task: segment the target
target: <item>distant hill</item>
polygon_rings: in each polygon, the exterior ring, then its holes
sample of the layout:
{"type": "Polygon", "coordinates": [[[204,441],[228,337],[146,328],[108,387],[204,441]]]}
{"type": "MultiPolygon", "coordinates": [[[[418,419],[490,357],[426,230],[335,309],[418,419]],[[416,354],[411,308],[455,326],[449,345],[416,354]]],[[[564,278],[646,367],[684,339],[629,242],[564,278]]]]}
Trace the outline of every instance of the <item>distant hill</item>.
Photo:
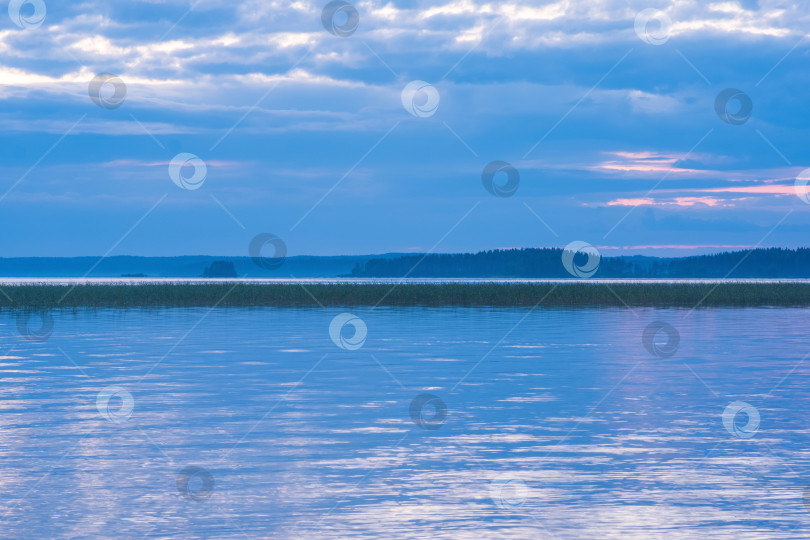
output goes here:
{"type": "Polygon", "coordinates": [[[300,256],[288,257],[280,267],[270,269],[258,266],[248,257],[196,256],[156,257],[114,256],[101,259],[97,257],[80,257],[64,258],[44,257],[22,258],[0,258],[0,277],[118,277],[127,276],[140,277],[193,278],[200,277],[215,262],[232,264],[238,276],[258,278],[288,278],[292,276],[304,278],[323,277],[333,277],[350,274],[354,267],[373,257],[395,257],[402,254],[351,256],[300,256]]]}
{"type": "MultiPolygon", "coordinates": [[[[767,248],[678,258],[666,258],[639,256],[602,257],[595,278],[810,278],[810,248],[795,249],[767,248]]],[[[472,254],[450,254],[410,255],[388,258],[373,258],[357,264],[350,275],[357,277],[380,277],[393,278],[406,276],[420,278],[458,277],[473,278],[571,278],[561,263],[562,248],[531,248],[522,249],[484,251],[472,254]]]]}
{"type": "MultiPolygon", "coordinates": [[[[100,259],[96,257],[54,258],[0,258],[0,277],[41,278],[52,277],[142,277],[195,278],[205,275],[222,277],[235,275],[253,278],[291,278],[375,277],[396,278],[406,276],[418,278],[570,278],[561,262],[562,248],[528,248],[526,249],[496,250],[465,254],[400,254],[345,256],[289,256],[279,268],[266,268],[256,265],[250,257],[189,256],[169,257],[149,257],[117,256],[100,259]]],[[[749,252],[741,251],[676,258],[637,256],[603,257],[594,278],[810,278],[810,248],[789,249],[769,248],[749,252]]]]}
{"type": "Polygon", "coordinates": [[[213,262],[208,266],[205,269],[201,277],[208,278],[234,278],[239,277],[233,263],[229,261],[223,261],[219,260],[213,262]]]}

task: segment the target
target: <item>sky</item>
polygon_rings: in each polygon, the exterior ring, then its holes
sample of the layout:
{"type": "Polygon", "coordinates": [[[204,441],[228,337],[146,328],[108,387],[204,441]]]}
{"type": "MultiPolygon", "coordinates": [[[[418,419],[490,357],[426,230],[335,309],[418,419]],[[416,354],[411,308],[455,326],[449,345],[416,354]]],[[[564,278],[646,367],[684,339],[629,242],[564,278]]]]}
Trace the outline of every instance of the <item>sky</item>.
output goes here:
{"type": "Polygon", "coordinates": [[[806,247],[810,213],[804,188],[810,176],[809,135],[810,4],[784,1],[653,1],[583,0],[486,2],[478,0],[318,2],[171,0],[88,1],[12,0],[0,15],[0,228],[0,256],[154,255],[247,255],[252,238],[267,232],[283,239],[288,255],[324,255],[402,252],[465,252],[499,248],[557,246],[580,240],[597,247],[603,255],[640,254],[668,256],[767,246],[806,247]]]}

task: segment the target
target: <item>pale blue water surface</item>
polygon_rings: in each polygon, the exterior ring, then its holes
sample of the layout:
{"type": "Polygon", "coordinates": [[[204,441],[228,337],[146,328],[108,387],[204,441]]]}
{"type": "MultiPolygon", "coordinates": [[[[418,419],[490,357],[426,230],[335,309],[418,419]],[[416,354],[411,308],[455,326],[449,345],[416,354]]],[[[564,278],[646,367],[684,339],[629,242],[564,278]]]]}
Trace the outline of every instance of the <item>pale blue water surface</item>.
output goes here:
{"type": "Polygon", "coordinates": [[[810,365],[805,309],[622,310],[618,309],[350,309],[368,328],[367,338],[358,350],[343,349],[330,339],[329,325],[342,309],[223,309],[53,311],[53,333],[37,342],[20,335],[15,314],[0,314],[0,513],[0,537],[255,538],[807,538],[810,516],[802,500],[810,479],[810,365]],[[670,323],[680,334],[679,348],[669,359],[652,355],[642,343],[643,329],[654,320],[670,323]],[[751,408],[724,426],[723,414],[736,401],[751,408]],[[432,395],[416,422],[409,411],[416,396],[432,395]]]}

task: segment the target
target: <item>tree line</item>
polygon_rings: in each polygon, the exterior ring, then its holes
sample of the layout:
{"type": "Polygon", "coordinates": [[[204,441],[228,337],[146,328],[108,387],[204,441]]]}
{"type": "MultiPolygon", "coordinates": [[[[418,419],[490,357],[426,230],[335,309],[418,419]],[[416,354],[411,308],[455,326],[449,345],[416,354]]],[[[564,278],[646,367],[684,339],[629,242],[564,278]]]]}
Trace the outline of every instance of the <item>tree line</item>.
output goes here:
{"type": "MultiPolygon", "coordinates": [[[[787,249],[781,248],[762,248],[751,250],[673,258],[634,256],[602,257],[595,278],[810,278],[810,248],[787,249]]],[[[521,249],[493,250],[461,254],[424,254],[372,259],[356,265],[352,271],[351,277],[379,277],[396,278],[405,276],[419,278],[565,278],[572,277],[563,266],[561,258],[563,249],[558,248],[527,248],[521,249]]],[[[586,254],[577,254],[574,264],[583,265],[587,258],[586,254]]]]}

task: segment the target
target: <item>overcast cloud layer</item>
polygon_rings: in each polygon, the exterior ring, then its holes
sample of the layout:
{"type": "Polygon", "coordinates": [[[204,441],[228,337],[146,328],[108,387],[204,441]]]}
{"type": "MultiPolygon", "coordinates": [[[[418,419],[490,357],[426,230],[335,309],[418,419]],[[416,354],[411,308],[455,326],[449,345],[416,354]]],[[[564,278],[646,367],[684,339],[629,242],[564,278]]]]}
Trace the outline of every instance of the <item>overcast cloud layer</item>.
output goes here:
{"type": "MultiPolygon", "coordinates": [[[[321,21],[325,2],[209,1],[47,2],[41,26],[30,1],[16,20],[0,11],[0,84],[2,145],[0,217],[2,256],[246,254],[251,238],[264,231],[283,237],[291,255],[428,251],[472,251],[502,247],[563,246],[576,239],[589,242],[608,255],[620,253],[679,254],[736,247],[805,245],[810,207],[797,193],[796,180],[810,165],[808,153],[810,5],[776,1],[697,2],[542,1],[510,2],[357,2],[358,28],[346,38],[328,32],[321,21]],[[170,161],[182,152],[197,155],[207,168],[199,189],[184,189],[169,178],[170,161]],[[486,164],[498,160],[510,164],[520,175],[515,193],[507,197],[492,195],[481,182],[486,164]],[[114,100],[110,83],[101,88],[100,106],[87,95],[90,81],[101,72],[115,75],[127,85],[123,103],[114,100]],[[403,106],[402,90],[415,79],[433,86],[416,94],[403,106]],[[718,114],[716,100],[727,89],[737,89],[727,107],[718,114]],[[661,10],[645,25],[644,9],[661,10]]],[[[509,188],[503,171],[495,176],[495,194],[509,188]]]]}

